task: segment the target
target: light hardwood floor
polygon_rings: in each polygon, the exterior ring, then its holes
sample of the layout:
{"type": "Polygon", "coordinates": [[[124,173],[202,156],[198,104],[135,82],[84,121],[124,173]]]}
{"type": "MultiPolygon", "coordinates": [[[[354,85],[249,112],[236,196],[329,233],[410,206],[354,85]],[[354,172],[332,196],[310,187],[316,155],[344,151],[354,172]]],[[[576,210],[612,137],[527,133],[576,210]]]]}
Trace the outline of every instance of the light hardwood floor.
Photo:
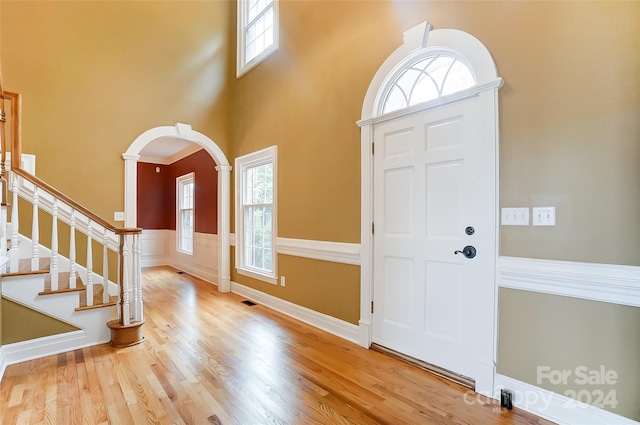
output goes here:
{"type": "Polygon", "coordinates": [[[243,299],[233,294],[218,294],[216,287],[167,267],[144,270],[145,327],[146,342],[132,348],[116,349],[102,345],[48,357],[8,367],[0,388],[0,424],[142,424],[151,423],[247,425],[274,424],[470,424],[550,424],[544,420],[517,410],[507,411],[471,393],[465,388],[374,351],[368,350],[258,305],[250,307],[242,303],[243,299]]]}

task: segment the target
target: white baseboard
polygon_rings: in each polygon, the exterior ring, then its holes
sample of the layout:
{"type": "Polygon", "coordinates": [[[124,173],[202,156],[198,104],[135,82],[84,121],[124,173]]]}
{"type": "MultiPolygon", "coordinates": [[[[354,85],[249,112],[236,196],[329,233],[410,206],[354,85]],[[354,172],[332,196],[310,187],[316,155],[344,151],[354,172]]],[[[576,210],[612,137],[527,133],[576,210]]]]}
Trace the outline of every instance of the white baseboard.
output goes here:
{"type": "Polygon", "coordinates": [[[576,298],[631,306],[640,307],[640,267],[631,266],[547,260],[511,257],[499,257],[498,262],[498,285],[501,287],[576,298]]]}
{"type": "Polygon", "coordinates": [[[603,409],[579,402],[573,399],[497,373],[495,383],[498,400],[500,389],[505,388],[514,392],[514,406],[561,425],[637,425],[640,423],[631,419],[615,414],[603,409]]]}
{"type": "Polygon", "coordinates": [[[352,342],[358,343],[358,326],[315,311],[281,299],[235,282],[231,282],[231,292],[235,293],[255,302],[277,311],[298,320],[352,342]]]}
{"type": "Polygon", "coordinates": [[[83,330],[79,330],[55,335],[0,346],[0,381],[3,377],[7,366],[31,360],[61,353],[109,342],[110,337],[104,338],[96,339],[83,330]]]}

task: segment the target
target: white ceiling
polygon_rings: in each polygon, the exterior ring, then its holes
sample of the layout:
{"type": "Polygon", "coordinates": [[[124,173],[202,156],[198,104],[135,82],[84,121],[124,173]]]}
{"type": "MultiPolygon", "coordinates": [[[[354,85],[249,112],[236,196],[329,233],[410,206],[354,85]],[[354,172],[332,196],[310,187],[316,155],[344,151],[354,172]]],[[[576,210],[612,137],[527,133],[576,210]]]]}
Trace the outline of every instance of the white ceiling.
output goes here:
{"type": "Polygon", "coordinates": [[[158,163],[167,165],[172,163],[196,152],[202,148],[202,147],[192,142],[178,138],[165,136],[156,139],[144,147],[140,153],[140,161],[145,162],[158,163]]]}

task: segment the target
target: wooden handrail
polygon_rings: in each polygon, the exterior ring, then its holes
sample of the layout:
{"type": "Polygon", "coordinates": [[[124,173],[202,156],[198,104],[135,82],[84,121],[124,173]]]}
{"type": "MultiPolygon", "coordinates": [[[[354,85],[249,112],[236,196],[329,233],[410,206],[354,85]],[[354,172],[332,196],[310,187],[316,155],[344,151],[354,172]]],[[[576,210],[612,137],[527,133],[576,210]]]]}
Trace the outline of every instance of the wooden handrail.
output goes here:
{"type": "Polygon", "coordinates": [[[2,98],[6,100],[10,100],[11,104],[12,132],[12,153],[17,158],[21,158],[21,95],[18,93],[6,92],[2,92],[2,98]]]}
{"type": "Polygon", "coordinates": [[[74,200],[39,178],[20,168],[14,168],[13,162],[12,160],[11,169],[16,175],[21,177],[63,202],[67,204],[77,211],[83,214],[93,221],[97,223],[111,231],[116,232],[118,228],[108,222],[87,208],[75,201],[74,200]]]}

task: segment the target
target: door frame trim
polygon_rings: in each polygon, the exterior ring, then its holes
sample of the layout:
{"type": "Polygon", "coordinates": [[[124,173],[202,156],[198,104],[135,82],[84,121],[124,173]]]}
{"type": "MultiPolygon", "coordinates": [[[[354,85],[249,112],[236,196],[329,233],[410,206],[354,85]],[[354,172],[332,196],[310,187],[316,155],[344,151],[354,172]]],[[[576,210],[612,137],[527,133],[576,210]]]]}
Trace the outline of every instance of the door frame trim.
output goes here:
{"type": "Polygon", "coordinates": [[[499,249],[499,203],[499,185],[498,90],[504,82],[498,75],[495,64],[488,50],[478,39],[463,31],[451,29],[446,29],[431,31],[431,25],[426,21],[404,32],[404,43],[385,60],[372,79],[364,99],[361,119],[357,123],[361,130],[361,251],[360,312],[358,344],[368,349],[372,342],[373,260],[373,236],[372,232],[373,212],[373,177],[374,169],[372,149],[374,138],[374,127],[377,122],[384,121],[421,110],[436,107],[471,96],[478,96],[482,106],[480,119],[486,123],[492,123],[482,128],[486,132],[483,137],[494,140],[492,152],[487,154],[494,154],[495,176],[493,195],[495,230],[495,248],[493,266],[493,324],[490,334],[490,352],[476,358],[477,362],[476,392],[495,398],[494,383],[496,371],[497,333],[497,292],[496,272],[499,249]],[[407,62],[429,50],[443,49],[453,49],[468,60],[475,75],[477,84],[473,88],[400,111],[395,111],[384,116],[379,113],[379,99],[387,84],[389,77],[407,62]]]}

